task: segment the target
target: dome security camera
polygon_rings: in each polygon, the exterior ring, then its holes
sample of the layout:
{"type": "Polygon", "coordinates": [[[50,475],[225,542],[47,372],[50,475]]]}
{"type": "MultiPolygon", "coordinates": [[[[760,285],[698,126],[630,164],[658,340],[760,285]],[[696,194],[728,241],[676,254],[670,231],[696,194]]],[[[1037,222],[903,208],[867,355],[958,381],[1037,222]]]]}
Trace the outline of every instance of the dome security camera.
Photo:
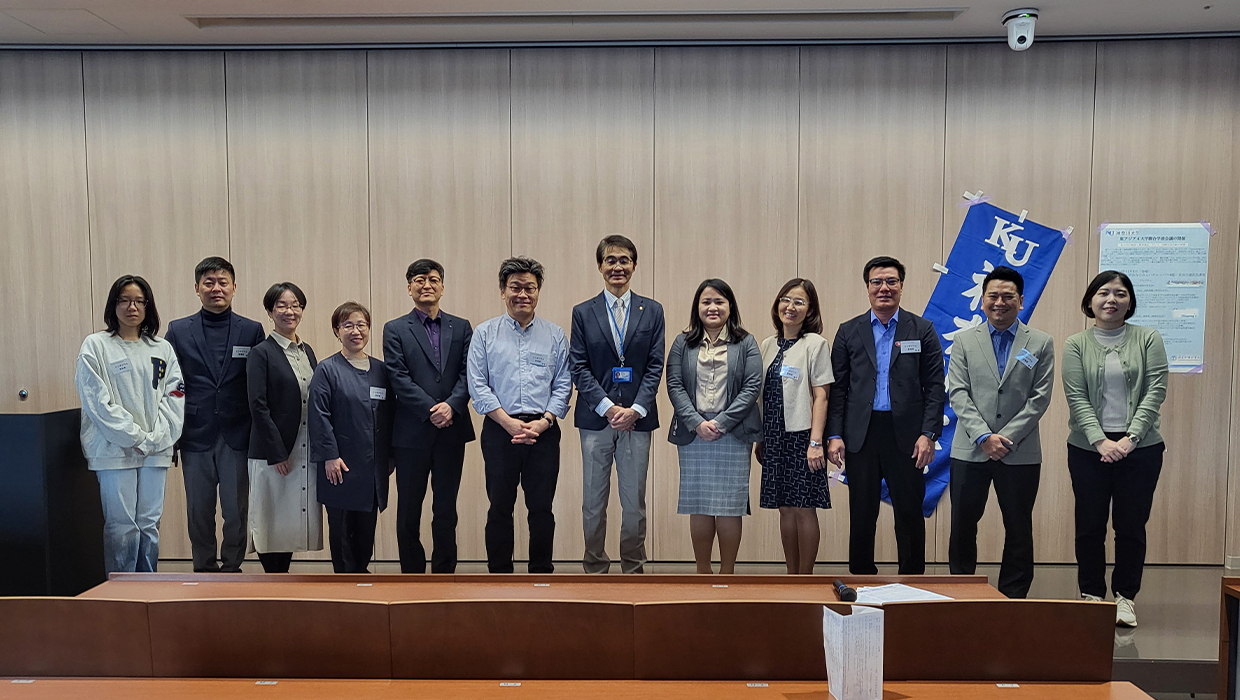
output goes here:
{"type": "Polygon", "coordinates": [[[1039,15],[1037,8],[1026,8],[1008,11],[1003,18],[1003,24],[1007,30],[1007,38],[1009,47],[1015,51],[1023,51],[1029,48],[1033,43],[1035,34],[1035,25],[1039,15]]]}

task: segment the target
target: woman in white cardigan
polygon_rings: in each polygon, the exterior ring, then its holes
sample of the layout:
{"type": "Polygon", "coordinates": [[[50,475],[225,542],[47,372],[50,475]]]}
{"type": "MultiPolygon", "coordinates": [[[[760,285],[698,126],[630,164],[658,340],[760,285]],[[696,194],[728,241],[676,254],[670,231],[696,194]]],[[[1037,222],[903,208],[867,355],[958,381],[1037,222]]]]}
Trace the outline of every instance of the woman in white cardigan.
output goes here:
{"type": "Polygon", "coordinates": [[[100,486],[104,518],[105,570],[151,572],[157,569],[160,518],[162,514],[167,470],[171,464],[175,444],[181,434],[184,417],[184,386],[177,358],[170,344],[156,336],[160,325],[152,290],[143,278],[126,274],[114,282],[108,295],[103,314],[106,330],[89,335],[84,341],[77,360],[76,385],[81,402],[81,443],[90,469],[96,473],[100,486]]]}
{"type": "Polygon", "coordinates": [[[827,411],[829,385],[834,381],[828,341],[821,335],[822,325],[818,296],[812,281],[795,277],[786,283],[777,295],[770,312],[777,334],[765,339],[761,345],[764,379],[760,402],[763,412],[763,440],[757,453],[762,464],[760,503],[761,508],[779,509],[781,538],[789,574],[813,574],[820,538],[820,532],[816,509],[831,507],[823,442],[827,411]]]}

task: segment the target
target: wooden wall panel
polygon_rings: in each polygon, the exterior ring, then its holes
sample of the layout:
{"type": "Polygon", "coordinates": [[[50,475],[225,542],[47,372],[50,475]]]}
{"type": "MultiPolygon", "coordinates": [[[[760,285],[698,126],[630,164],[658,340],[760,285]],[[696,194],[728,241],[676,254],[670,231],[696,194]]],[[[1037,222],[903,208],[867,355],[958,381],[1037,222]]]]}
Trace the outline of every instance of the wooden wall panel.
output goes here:
{"type": "MultiPolygon", "coordinates": [[[[510,254],[509,51],[461,51],[375,51],[369,53],[370,260],[376,329],[372,350],[380,357],[382,323],[410,312],[412,306],[404,276],[408,264],[421,257],[433,258],[445,266],[445,294],[441,303],[443,310],[468,319],[475,325],[503,311],[494,276],[501,260],[510,254]]],[[[458,544],[460,559],[485,560],[484,528],[487,506],[481,452],[477,441],[469,445],[458,503],[458,544]]],[[[396,490],[388,511],[381,515],[376,558],[398,559],[394,520],[399,497],[396,490]]],[[[422,518],[422,539],[430,558],[430,490],[422,518]]],[[[472,412],[460,419],[474,420],[480,432],[482,419],[472,412]]]]}
{"type": "MultiPolygon", "coordinates": [[[[1238,216],[1236,197],[1240,187],[1240,161],[1235,156],[1237,120],[1240,110],[1240,41],[1229,39],[1164,42],[1108,42],[1099,45],[1090,228],[1108,220],[1115,223],[1209,221],[1219,233],[1211,239],[1209,283],[1212,293],[1206,335],[1206,371],[1199,375],[1172,375],[1161,421],[1167,452],[1148,530],[1148,562],[1222,564],[1225,535],[1228,443],[1220,437],[1229,433],[1235,326],[1238,216]]],[[[1097,267],[1097,235],[1091,235],[1091,270],[1097,267]]]]}
{"type": "MultiPolygon", "coordinates": [[[[634,292],[650,296],[654,286],[654,50],[648,49],[514,50],[512,62],[513,210],[513,253],[533,256],[545,266],[548,274],[537,313],[570,331],[572,306],[600,293],[603,285],[594,256],[601,237],[617,232],[630,238],[638,246],[638,269],[633,282],[634,292]]],[[[559,480],[555,504],[556,526],[555,558],[579,561],[584,551],[581,523],[582,483],[580,439],[571,417],[563,423],[559,480]]],[[[608,554],[619,571],[618,543],[621,510],[613,487],[608,512],[608,554]]],[[[648,480],[648,512],[653,518],[653,483],[648,480]]],[[[517,519],[525,518],[522,504],[517,519]]]]}
{"type": "MultiPolygon", "coordinates": [[[[84,81],[91,233],[91,268],[94,298],[104,300],[113,281],[122,274],[140,274],[152,284],[164,328],[171,320],[198,312],[201,303],[193,291],[193,265],[208,255],[229,256],[228,214],[227,125],[224,95],[224,56],[217,52],[91,52],[84,54],[84,81]]],[[[181,469],[169,471],[160,553],[169,558],[188,558],[191,554],[185,522],[185,497],[181,469]]]]}
{"type": "Polygon", "coordinates": [[[79,406],[74,383],[75,361],[84,336],[102,327],[102,303],[97,310],[91,296],[81,54],[76,52],[0,52],[0,181],[0,293],[5,299],[7,331],[0,339],[0,413],[45,413],[79,406]],[[24,388],[30,393],[26,401],[19,400],[18,391],[24,388]]]}
{"type": "MultiPolygon", "coordinates": [[[[770,334],[769,306],[780,285],[797,273],[798,50],[793,48],[695,49],[657,49],[655,57],[655,240],[654,291],[666,309],[669,344],[686,325],[695,289],[702,279],[719,276],[734,288],[744,325],[760,339],[770,334]]],[[[676,451],[662,430],[654,441],[652,544],[660,560],[693,560],[686,516],[675,514],[680,480],[676,451]]],[[[758,506],[759,472],[754,461],[750,487],[754,516],[746,519],[740,559],[782,562],[777,513],[761,511],[758,506]]],[[[672,415],[664,390],[660,410],[672,415]]]]}
{"type": "MultiPolygon", "coordinates": [[[[909,267],[902,304],[916,313],[922,312],[936,280],[928,265],[939,258],[941,247],[945,49],[941,46],[912,47],[830,47],[801,49],[801,106],[799,274],[815,282],[821,298],[825,336],[832,341],[840,323],[869,310],[862,274],[865,261],[879,254],[893,254],[909,267]]],[[[820,512],[822,535],[820,560],[847,561],[849,515],[847,486],[832,485],[832,510],[820,512]]],[[[881,511],[875,553],[880,561],[895,561],[896,551],[892,510],[885,505],[881,511]]],[[[927,559],[934,562],[936,513],[927,523],[927,559]]],[[[770,335],[770,323],[764,319],[763,335],[770,335]]]]}
{"type": "MultiPolygon", "coordinates": [[[[309,301],[298,335],[311,344],[320,360],[340,350],[331,329],[330,316],[335,307],[348,299],[370,304],[370,263],[365,52],[231,52],[226,55],[231,251],[238,278],[237,311],[271,326],[260,301],[267,288],[275,282],[291,280],[303,289],[309,301]]],[[[375,354],[378,343],[373,330],[369,352],[375,354]]],[[[327,549],[309,556],[326,559],[327,549]]]]}
{"type": "MultiPolygon", "coordinates": [[[[984,190],[996,205],[1017,213],[1026,208],[1031,219],[1053,228],[1076,227],[1073,243],[1065,247],[1048,287],[1039,303],[1031,325],[1054,336],[1059,350],[1067,336],[1086,327],[1079,309],[1079,297],[1090,276],[1088,248],[1090,178],[1093,129],[1095,43],[1081,42],[1056,45],[1051,51],[1013,52],[1001,45],[955,45],[948,47],[948,88],[945,175],[943,198],[944,257],[954,242],[967,210],[955,206],[964,191],[984,190]]],[[[1075,562],[1071,514],[1074,502],[1066,466],[1067,409],[1057,371],[1052,405],[1041,422],[1043,464],[1035,518],[1035,555],[1038,562],[1075,562]]],[[[979,561],[1000,562],[1004,529],[993,493],[978,535],[979,561]]],[[[947,561],[951,508],[949,495],[940,504],[937,538],[940,561],[947,561]]]]}

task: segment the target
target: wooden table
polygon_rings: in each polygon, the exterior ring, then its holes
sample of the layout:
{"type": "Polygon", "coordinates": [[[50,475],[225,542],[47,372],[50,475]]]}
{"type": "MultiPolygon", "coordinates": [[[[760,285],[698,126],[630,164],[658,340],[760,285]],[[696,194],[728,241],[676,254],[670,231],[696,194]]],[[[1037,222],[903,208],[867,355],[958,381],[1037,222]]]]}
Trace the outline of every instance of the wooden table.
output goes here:
{"type": "Polygon", "coordinates": [[[1237,699],[1237,662],[1240,645],[1229,643],[1240,631],[1240,577],[1223,577],[1221,584],[1221,620],[1220,624],[1219,681],[1220,687],[1218,698],[1232,700],[1237,699]]]}
{"type": "MultiPolygon", "coordinates": [[[[827,682],[773,682],[764,685],[740,682],[596,681],[523,681],[516,685],[503,686],[495,681],[307,680],[278,680],[275,685],[257,685],[254,679],[38,679],[28,684],[12,684],[10,679],[0,679],[0,698],[19,700],[76,700],[87,697],[103,700],[140,700],[172,697],[223,700],[259,698],[266,700],[296,699],[301,700],[414,698],[504,700],[578,700],[585,698],[628,700],[654,697],[671,700],[768,700],[792,698],[799,700],[829,700],[827,682]]],[[[1021,683],[1017,688],[999,688],[993,683],[951,683],[885,682],[884,698],[907,700],[1123,700],[1149,700],[1149,696],[1127,682],[1080,684],[1021,683]]]]}

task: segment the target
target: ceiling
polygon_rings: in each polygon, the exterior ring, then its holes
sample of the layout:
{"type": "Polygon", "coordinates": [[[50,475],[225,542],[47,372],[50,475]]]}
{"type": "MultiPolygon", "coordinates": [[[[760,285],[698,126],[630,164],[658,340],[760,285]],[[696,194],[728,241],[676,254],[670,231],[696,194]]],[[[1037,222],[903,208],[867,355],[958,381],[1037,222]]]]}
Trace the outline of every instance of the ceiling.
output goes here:
{"type": "MultiPolygon", "coordinates": [[[[1000,20],[1005,12],[1019,7],[1018,0],[968,0],[956,6],[937,0],[725,0],[421,0],[0,0],[0,45],[191,45],[376,44],[466,43],[883,40],[1002,40],[1006,36],[1000,20]]],[[[1187,34],[1240,32],[1240,0],[1031,0],[1041,13],[1037,26],[1037,38],[1187,34]]]]}

